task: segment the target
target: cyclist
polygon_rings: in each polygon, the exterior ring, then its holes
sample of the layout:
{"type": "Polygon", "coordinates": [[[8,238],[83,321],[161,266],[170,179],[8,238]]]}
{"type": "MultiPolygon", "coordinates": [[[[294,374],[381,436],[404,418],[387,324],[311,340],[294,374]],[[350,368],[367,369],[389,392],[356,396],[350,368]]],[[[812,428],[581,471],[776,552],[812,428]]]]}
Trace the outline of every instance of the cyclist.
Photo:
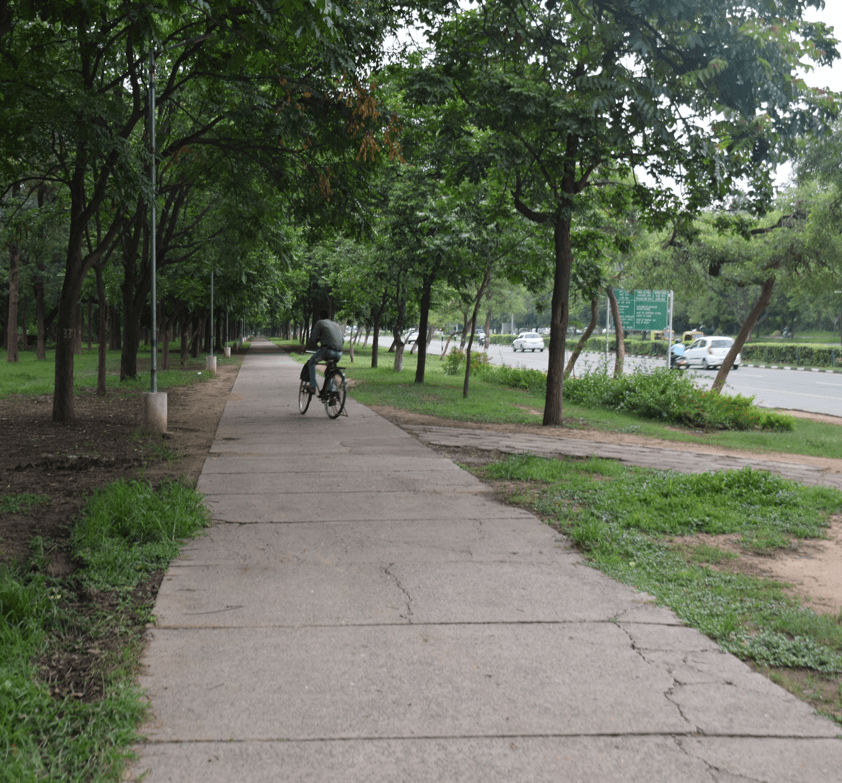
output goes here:
{"type": "Polygon", "coordinates": [[[315,325],[308,341],[306,350],[314,350],[319,343],[320,347],[308,361],[309,375],[309,386],[305,390],[312,393],[318,393],[316,370],[317,363],[323,359],[331,359],[338,362],[341,358],[344,341],[342,331],[339,325],[330,319],[328,311],[323,309],[320,313],[320,319],[315,325]]]}

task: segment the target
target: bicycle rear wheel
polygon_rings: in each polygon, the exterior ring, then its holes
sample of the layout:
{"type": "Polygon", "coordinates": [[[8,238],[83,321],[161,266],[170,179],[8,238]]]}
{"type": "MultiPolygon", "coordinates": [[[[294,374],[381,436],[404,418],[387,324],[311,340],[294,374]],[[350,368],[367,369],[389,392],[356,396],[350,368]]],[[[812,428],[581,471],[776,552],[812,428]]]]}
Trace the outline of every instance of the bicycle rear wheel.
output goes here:
{"type": "Polygon", "coordinates": [[[312,393],[306,390],[305,387],[308,384],[304,381],[300,382],[299,396],[298,400],[300,413],[302,414],[306,413],[312,397],[312,393]]]}
{"type": "Polygon", "coordinates": [[[341,414],[344,409],[346,398],[347,384],[345,376],[342,371],[337,369],[333,371],[325,381],[324,387],[326,394],[324,401],[325,410],[327,414],[331,419],[335,419],[341,414]]]}

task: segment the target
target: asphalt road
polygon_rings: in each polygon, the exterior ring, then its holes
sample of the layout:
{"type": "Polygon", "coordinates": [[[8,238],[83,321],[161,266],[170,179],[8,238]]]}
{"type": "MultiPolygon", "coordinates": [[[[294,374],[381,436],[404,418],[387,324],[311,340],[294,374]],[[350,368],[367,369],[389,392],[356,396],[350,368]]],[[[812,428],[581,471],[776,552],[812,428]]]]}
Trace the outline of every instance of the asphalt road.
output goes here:
{"type": "MultiPolygon", "coordinates": [[[[744,367],[730,373],[725,387],[728,393],[755,397],[756,404],[766,407],[842,416],[842,374],[835,373],[744,367]]],[[[488,352],[494,365],[522,366],[546,371],[548,363],[548,352],[514,352],[510,346],[492,345],[488,352]]],[[[579,357],[576,367],[577,374],[604,366],[606,361],[605,354],[585,353],[579,357]]],[[[627,357],[625,364],[626,371],[665,366],[665,359],[627,357]]],[[[699,386],[710,388],[716,375],[715,371],[694,370],[688,371],[699,386]]],[[[444,343],[433,340],[429,351],[441,353],[444,343]]],[[[613,368],[614,357],[612,353],[608,358],[609,368],[613,368]]]]}

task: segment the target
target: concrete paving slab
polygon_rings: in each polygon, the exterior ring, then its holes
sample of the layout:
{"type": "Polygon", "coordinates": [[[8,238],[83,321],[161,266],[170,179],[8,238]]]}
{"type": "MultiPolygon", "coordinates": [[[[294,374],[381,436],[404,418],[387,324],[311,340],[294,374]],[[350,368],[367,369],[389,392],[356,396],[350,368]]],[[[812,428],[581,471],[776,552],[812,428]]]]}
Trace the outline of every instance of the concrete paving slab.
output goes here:
{"type": "MultiPolygon", "coordinates": [[[[217,565],[172,569],[161,585],[156,606],[156,626],[188,628],[374,624],[383,623],[556,623],[605,622],[637,609],[651,599],[627,587],[606,582],[598,573],[568,558],[564,561],[541,567],[525,562],[465,562],[410,564],[375,563],[335,565],[303,563],[243,564],[237,568],[217,565]],[[582,602],[576,592],[579,585],[591,592],[589,602],[582,602]]],[[[682,655],[696,647],[679,647],[682,655]]]]}
{"type": "MultiPolygon", "coordinates": [[[[238,378],[200,482],[221,522],[187,545],[164,579],[155,609],[162,627],[150,628],[141,685],[147,686],[154,718],[133,775],[146,781],[395,781],[617,781],[734,783],[833,780],[840,767],[839,729],[643,595],[587,567],[563,538],[528,513],[494,503],[485,487],[424,446],[421,439],[437,437],[455,445],[535,451],[550,438],[516,435],[508,441],[476,429],[419,432],[417,441],[351,400],[348,416],[330,422],[318,406],[303,417],[297,411],[298,364],[257,341],[238,378]],[[306,491],[309,481],[341,490],[324,493],[306,491]]],[[[663,467],[675,451],[618,448],[609,454],[619,460],[663,467]]],[[[710,469],[698,454],[676,456],[683,469],[710,469]]],[[[597,450],[579,442],[584,457],[597,450]]]]}
{"type": "MultiPolygon", "coordinates": [[[[314,783],[394,783],[399,780],[417,783],[508,783],[519,781],[544,783],[715,783],[709,765],[701,758],[690,755],[674,737],[640,737],[632,740],[621,737],[515,737],[496,738],[394,739],[371,741],[249,742],[217,742],[157,745],[144,758],[148,771],[143,783],[278,783],[282,781],[310,781],[314,783]]],[[[766,783],[795,780],[805,783],[833,778],[769,778],[766,783]]],[[[773,760],[782,755],[769,748],[773,760]]]]}
{"type": "Polygon", "coordinates": [[[558,563],[560,557],[581,562],[581,558],[551,528],[535,523],[534,519],[475,520],[436,520],[361,522],[350,525],[344,522],[219,524],[213,526],[203,535],[186,543],[173,567],[203,565],[268,565],[286,563],[334,564],[395,563],[495,562],[501,560],[541,564],[558,563]]]}
{"type": "Polygon", "coordinates": [[[297,452],[280,438],[275,442],[267,438],[258,443],[245,440],[233,440],[216,442],[209,450],[211,454],[223,452],[265,455],[294,456],[300,465],[311,459],[319,457],[339,463],[347,459],[365,456],[381,457],[388,456],[423,459],[430,457],[430,450],[425,450],[416,442],[403,441],[384,445],[361,443],[347,446],[342,437],[326,441],[313,441],[306,447],[301,447],[297,452]]]}
{"type": "Polygon", "coordinates": [[[306,461],[279,446],[267,452],[245,446],[243,451],[234,451],[226,448],[210,454],[203,467],[202,478],[208,474],[281,473],[320,473],[324,472],[341,473],[356,473],[375,472],[383,475],[388,471],[397,473],[412,472],[427,474],[433,472],[464,472],[451,461],[437,456],[428,456],[419,458],[393,455],[375,455],[356,456],[352,459],[338,459],[332,456],[315,457],[306,461]]]}
{"type": "Polygon", "coordinates": [[[154,704],[154,723],[147,731],[155,742],[192,741],[415,737],[685,733],[695,730],[666,695],[675,683],[667,673],[645,662],[632,648],[625,633],[611,623],[554,625],[528,624],[502,625],[370,626],[288,629],[153,630],[145,665],[160,674],[139,678],[154,704]]]}
{"type": "Polygon", "coordinates": [[[455,519],[534,518],[529,513],[485,499],[487,493],[439,493],[434,491],[422,493],[402,492],[358,493],[348,492],[339,487],[337,492],[288,494],[280,498],[273,494],[244,496],[207,494],[206,499],[213,519],[228,522],[294,522],[327,520],[334,521],[342,519],[349,523],[360,521],[428,519],[432,518],[455,519]]]}
{"type": "Polygon", "coordinates": [[[842,780],[842,743],[837,739],[812,739],[766,738],[690,737],[677,740],[683,750],[688,756],[704,761],[710,768],[715,781],[761,781],[765,783],[833,783],[842,780]]]}
{"type": "Polygon", "coordinates": [[[419,475],[417,471],[392,472],[387,476],[374,472],[334,472],[326,471],[318,474],[318,481],[311,481],[308,473],[294,472],[286,473],[214,474],[203,476],[197,484],[197,489],[202,493],[235,495],[312,493],[314,487],[331,487],[333,492],[339,492],[345,495],[352,493],[372,493],[386,490],[390,492],[467,491],[473,493],[494,494],[494,490],[465,472],[437,472],[433,474],[419,475]]]}

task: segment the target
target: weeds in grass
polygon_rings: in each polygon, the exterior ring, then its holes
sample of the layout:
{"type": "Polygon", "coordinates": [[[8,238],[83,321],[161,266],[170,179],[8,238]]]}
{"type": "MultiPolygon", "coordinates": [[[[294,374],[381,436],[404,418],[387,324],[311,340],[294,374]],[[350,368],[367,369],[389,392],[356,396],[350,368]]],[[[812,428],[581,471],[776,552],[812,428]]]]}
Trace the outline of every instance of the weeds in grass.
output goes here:
{"type": "Polygon", "coordinates": [[[0,513],[26,513],[36,506],[49,504],[51,498],[47,495],[29,493],[11,493],[0,496],[0,513]]]}

